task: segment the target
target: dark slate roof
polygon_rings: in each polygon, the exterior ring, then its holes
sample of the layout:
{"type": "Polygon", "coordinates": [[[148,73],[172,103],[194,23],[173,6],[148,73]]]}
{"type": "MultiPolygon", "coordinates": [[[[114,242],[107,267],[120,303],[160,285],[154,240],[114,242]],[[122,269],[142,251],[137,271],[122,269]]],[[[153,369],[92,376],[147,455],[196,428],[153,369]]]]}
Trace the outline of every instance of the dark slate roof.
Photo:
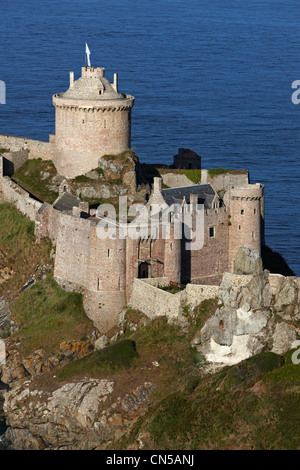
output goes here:
{"type": "Polygon", "coordinates": [[[190,194],[198,194],[198,204],[204,204],[204,208],[208,209],[212,207],[212,203],[216,193],[210,184],[196,184],[198,185],[187,186],[167,189],[163,189],[161,193],[166,202],[169,206],[173,204],[181,204],[185,196],[186,203],[190,204],[190,194]]]}
{"type": "Polygon", "coordinates": [[[67,193],[63,193],[62,195],[57,201],[53,207],[57,210],[64,212],[70,212],[74,206],[79,207],[80,202],[81,202],[80,198],[77,197],[67,193]]]}

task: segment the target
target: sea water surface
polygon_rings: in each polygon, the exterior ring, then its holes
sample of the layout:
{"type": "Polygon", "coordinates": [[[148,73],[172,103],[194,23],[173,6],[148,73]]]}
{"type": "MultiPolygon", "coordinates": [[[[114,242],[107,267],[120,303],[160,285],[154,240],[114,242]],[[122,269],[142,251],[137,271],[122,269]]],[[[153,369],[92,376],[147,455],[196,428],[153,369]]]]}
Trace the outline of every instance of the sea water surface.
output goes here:
{"type": "Polygon", "coordinates": [[[44,140],[54,131],[54,109],[51,99],[54,93],[65,91],[68,87],[69,71],[74,71],[77,79],[84,64],[85,41],[90,47],[92,65],[105,67],[107,76],[111,81],[114,72],[119,72],[119,89],[136,97],[132,123],[132,146],[142,162],[170,163],[180,147],[191,148],[202,156],[202,168],[249,169],[251,182],[263,182],[266,192],[266,242],[272,249],[280,252],[297,275],[300,276],[299,245],[299,202],[300,105],[292,104],[292,82],[300,79],[300,13],[298,0],[188,0],[113,0],[106,2],[99,0],[1,0],[0,13],[0,80],[6,81],[7,105],[0,105],[0,133],[44,140]]]}

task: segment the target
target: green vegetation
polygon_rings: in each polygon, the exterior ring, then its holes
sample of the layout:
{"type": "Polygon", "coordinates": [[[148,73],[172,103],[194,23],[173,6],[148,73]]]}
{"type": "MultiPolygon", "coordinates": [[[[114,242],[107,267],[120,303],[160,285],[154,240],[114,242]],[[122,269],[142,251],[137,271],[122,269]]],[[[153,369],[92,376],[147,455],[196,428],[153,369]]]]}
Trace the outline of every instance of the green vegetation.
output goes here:
{"type": "Polygon", "coordinates": [[[135,157],[137,156],[135,152],[131,149],[126,149],[126,150],[116,155],[108,154],[103,156],[102,158],[106,160],[110,160],[114,161],[118,160],[124,163],[126,163],[130,161],[130,158],[128,157],[135,157]]]}
{"type": "Polygon", "coordinates": [[[40,158],[38,159],[29,159],[13,174],[12,179],[31,194],[42,201],[52,204],[58,196],[58,192],[51,189],[47,183],[51,178],[57,174],[54,164],[50,160],[44,161],[40,158]]]}
{"type": "Polygon", "coordinates": [[[43,349],[43,351],[50,353],[59,349],[59,344],[63,341],[77,340],[83,338],[94,329],[91,321],[87,318],[82,305],[82,295],[80,294],[67,292],[60,288],[49,274],[46,278],[36,283],[19,295],[17,299],[11,304],[11,312],[14,319],[21,327],[15,335],[21,340],[21,348],[23,357],[38,349],[43,349]]]}
{"type": "Polygon", "coordinates": [[[168,450],[201,449],[212,450],[229,449],[244,450],[299,449],[299,377],[298,366],[291,364],[289,360],[271,353],[262,353],[241,363],[210,375],[190,378],[185,387],[169,394],[153,406],[146,416],[141,419],[132,430],[130,436],[122,439],[116,443],[114,448],[126,448],[137,439],[140,432],[148,433],[144,449],[161,449],[168,450]],[[287,369],[289,370],[288,375],[297,375],[297,388],[295,380],[282,393],[277,387],[277,381],[274,376],[287,376],[287,369]],[[264,387],[266,382],[269,388],[264,387]]]}
{"type": "MultiPolygon", "coordinates": [[[[138,437],[143,432],[144,450],[240,449],[275,450],[299,449],[300,367],[291,361],[292,350],[282,356],[267,351],[214,373],[208,373],[204,357],[191,347],[191,341],[216,309],[217,299],[209,299],[196,306],[187,305],[182,309],[187,321],[184,329],[162,317],[149,321],[138,311],[129,308],[125,314],[124,339],[102,350],[91,352],[86,356],[35,378],[40,387],[56,388],[60,382],[86,377],[113,377],[115,397],[121,397],[143,383],[150,382],[154,385],[148,412],[136,421],[128,434],[108,444],[107,449],[136,449],[138,437]]],[[[10,306],[12,317],[20,328],[7,340],[19,345],[21,360],[40,348],[49,355],[59,349],[60,343],[85,339],[95,328],[84,312],[81,295],[62,290],[53,279],[51,273],[20,293],[21,288],[30,275],[37,272],[36,267],[49,263],[50,244],[47,240],[39,246],[35,244],[33,223],[12,206],[0,203],[0,267],[9,267],[13,273],[11,278],[0,285],[0,296],[9,291],[9,297],[15,297],[10,306]]]]}
{"type": "Polygon", "coordinates": [[[208,170],[209,174],[210,177],[212,178],[217,175],[228,173],[230,171],[227,169],[220,168],[216,168],[214,169],[210,169],[208,170]]]}
{"type": "Polygon", "coordinates": [[[157,287],[161,289],[162,290],[163,290],[172,294],[175,294],[182,291],[182,290],[183,289],[178,286],[173,285],[169,285],[167,286],[159,286],[157,287]]]}
{"type": "Polygon", "coordinates": [[[58,371],[58,379],[64,379],[73,378],[76,376],[88,375],[92,377],[96,377],[100,375],[115,373],[125,368],[133,367],[134,361],[138,356],[135,346],[135,343],[130,340],[126,339],[117,343],[102,350],[92,352],[91,354],[68,364],[58,371]]]}
{"type": "Polygon", "coordinates": [[[201,170],[199,169],[184,169],[186,170],[182,170],[185,175],[188,179],[196,184],[200,182],[201,182],[201,170]]]}
{"type": "Polygon", "coordinates": [[[49,256],[51,249],[51,245],[50,241],[46,239],[39,245],[35,245],[34,227],[34,223],[27,217],[23,215],[13,206],[4,202],[0,207],[0,268],[7,268],[11,273],[10,279],[0,284],[0,295],[14,297],[33,273],[37,265],[49,263],[49,256]],[[9,288],[10,294],[7,293],[9,288]]]}
{"type": "Polygon", "coordinates": [[[24,217],[15,207],[11,205],[3,202],[0,206],[0,224],[1,228],[0,235],[0,243],[3,248],[7,245],[11,244],[12,246],[19,245],[21,240],[26,241],[34,241],[34,223],[28,217],[24,217]]]}
{"type": "Polygon", "coordinates": [[[102,168],[98,167],[94,170],[97,171],[100,176],[104,176],[104,173],[102,168]]]}
{"type": "Polygon", "coordinates": [[[113,185],[119,185],[123,182],[122,181],[120,178],[117,178],[113,179],[109,179],[108,182],[113,185]]]}
{"type": "Polygon", "coordinates": [[[2,154],[3,153],[10,152],[10,149],[4,148],[0,148],[0,153],[2,154]]]}
{"type": "Polygon", "coordinates": [[[83,183],[86,182],[91,182],[91,179],[89,178],[85,175],[79,175],[75,177],[75,181],[80,183],[83,182],[83,183]]]}

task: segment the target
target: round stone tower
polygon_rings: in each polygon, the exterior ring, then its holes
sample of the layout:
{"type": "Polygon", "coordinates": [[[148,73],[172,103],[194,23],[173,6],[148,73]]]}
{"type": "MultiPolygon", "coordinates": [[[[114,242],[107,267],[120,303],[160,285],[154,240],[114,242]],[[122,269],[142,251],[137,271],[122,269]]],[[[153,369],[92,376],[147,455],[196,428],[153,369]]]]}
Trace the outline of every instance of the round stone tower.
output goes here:
{"type": "Polygon", "coordinates": [[[57,149],[57,154],[54,163],[59,173],[68,178],[73,178],[98,167],[98,158],[106,154],[117,154],[131,147],[131,112],[134,102],[134,97],[130,95],[124,95],[118,91],[117,74],[114,74],[113,84],[105,77],[103,68],[82,67],[82,74],[78,80],[74,82],[74,73],[70,71],[70,87],[66,92],[53,95],[53,103],[56,109],[55,124],[55,135],[53,141],[57,149]]]}
{"type": "Polygon", "coordinates": [[[229,269],[232,270],[235,257],[239,248],[242,247],[251,248],[261,253],[261,247],[263,232],[262,220],[264,213],[264,186],[258,183],[256,184],[249,184],[242,187],[230,188],[229,199],[230,197],[230,216],[229,223],[231,224],[229,230],[229,269]]]}

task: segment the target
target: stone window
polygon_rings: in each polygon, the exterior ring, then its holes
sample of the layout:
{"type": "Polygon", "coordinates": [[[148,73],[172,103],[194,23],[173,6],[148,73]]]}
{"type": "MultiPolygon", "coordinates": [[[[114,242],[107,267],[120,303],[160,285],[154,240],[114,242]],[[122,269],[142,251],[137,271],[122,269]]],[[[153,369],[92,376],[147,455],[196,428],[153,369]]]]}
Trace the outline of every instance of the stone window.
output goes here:
{"type": "Polygon", "coordinates": [[[256,214],[256,209],[254,209],[254,214],[256,214]]]}
{"type": "Polygon", "coordinates": [[[241,225],[238,225],[238,229],[240,232],[241,228],[241,225]]]}
{"type": "Polygon", "coordinates": [[[241,215],[244,215],[244,209],[241,209],[241,215]]]}
{"type": "Polygon", "coordinates": [[[108,248],[107,253],[108,258],[110,258],[110,248],[109,250],[108,248]]]}
{"type": "Polygon", "coordinates": [[[215,236],[215,227],[209,227],[209,238],[214,238],[215,236]]]}
{"type": "Polygon", "coordinates": [[[173,252],[173,243],[170,243],[170,251],[173,252]]]}

